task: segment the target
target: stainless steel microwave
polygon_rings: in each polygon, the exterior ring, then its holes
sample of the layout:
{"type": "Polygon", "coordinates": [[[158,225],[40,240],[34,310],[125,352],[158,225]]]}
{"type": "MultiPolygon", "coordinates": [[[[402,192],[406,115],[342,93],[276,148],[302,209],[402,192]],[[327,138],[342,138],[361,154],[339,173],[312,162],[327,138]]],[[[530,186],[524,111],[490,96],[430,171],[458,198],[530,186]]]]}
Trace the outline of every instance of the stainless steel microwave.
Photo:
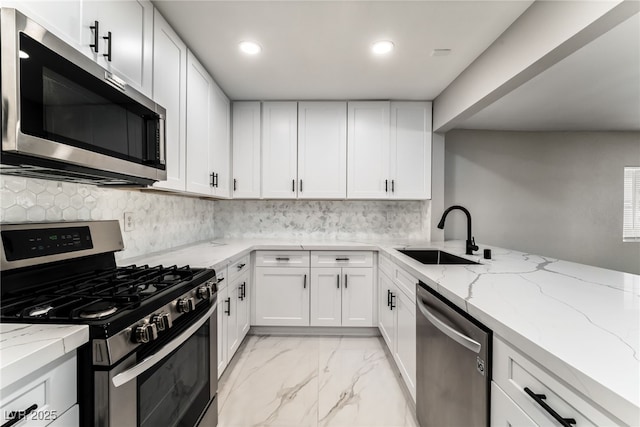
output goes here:
{"type": "Polygon", "coordinates": [[[1,88],[2,152],[0,160],[0,173],[39,178],[107,185],[147,185],[166,178],[165,145],[165,109],[158,105],[15,9],[4,8],[0,10],[1,88]]]}

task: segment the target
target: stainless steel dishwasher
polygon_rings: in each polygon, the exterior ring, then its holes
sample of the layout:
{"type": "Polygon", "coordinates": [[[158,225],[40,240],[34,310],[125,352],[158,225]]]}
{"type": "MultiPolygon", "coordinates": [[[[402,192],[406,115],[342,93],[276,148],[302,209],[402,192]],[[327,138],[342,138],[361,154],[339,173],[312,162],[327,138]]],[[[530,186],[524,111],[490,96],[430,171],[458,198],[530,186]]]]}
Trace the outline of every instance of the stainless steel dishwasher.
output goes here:
{"type": "Polygon", "coordinates": [[[416,310],[417,356],[416,412],[420,427],[462,427],[489,426],[489,420],[491,368],[491,331],[466,313],[420,282],[417,288],[416,310]]]}

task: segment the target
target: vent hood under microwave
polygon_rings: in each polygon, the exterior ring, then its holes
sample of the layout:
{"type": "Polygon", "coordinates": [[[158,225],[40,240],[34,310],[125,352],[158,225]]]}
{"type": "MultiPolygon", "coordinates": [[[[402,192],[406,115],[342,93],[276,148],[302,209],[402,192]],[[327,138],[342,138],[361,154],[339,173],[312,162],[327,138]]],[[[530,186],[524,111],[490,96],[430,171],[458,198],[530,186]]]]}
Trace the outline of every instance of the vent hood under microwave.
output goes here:
{"type": "Polygon", "coordinates": [[[165,109],[132,88],[88,57],[68,45],[41,26],[14,9],[4,7],[0,10],[1,88],[2,151],[0,159],[0,173],[20,176],[103,185],[148,185],[166,178],[165,141],[165,109]]]}

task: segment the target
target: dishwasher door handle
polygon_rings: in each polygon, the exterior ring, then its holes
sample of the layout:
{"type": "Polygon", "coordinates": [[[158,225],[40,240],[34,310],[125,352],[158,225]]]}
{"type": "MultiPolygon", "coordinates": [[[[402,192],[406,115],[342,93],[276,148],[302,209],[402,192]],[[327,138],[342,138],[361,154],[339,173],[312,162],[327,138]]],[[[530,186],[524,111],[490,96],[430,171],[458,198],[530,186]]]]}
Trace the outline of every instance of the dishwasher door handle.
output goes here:
{"type": "Polygon", "coordinates": [[[459,332],[447,325],[427,310],[427,309],[419,296],[417,299],[417,305],[419,310],[427,320],[431,323],[444,334],[459,344],[476,353],[480,353],[482,347],[480,343],[459,332]]]}

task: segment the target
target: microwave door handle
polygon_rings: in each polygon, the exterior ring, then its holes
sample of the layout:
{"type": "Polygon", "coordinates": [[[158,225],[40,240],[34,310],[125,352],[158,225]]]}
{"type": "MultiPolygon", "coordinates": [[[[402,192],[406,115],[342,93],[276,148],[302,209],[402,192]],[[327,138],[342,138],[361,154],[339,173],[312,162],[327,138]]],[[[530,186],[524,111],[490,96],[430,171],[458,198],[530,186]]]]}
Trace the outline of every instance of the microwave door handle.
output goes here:
{"type": "Polygon", "coordinates": [[[439,330],[444,334],[462,346],[476,353],[480,353],[482,347],[480,343],[455,330],[443,322],[427,310],[427,309],[419,296],[417,298],[417,306],[422,315],[439,330]]]}
{"type": "Polygon", "coordinates": [[[160,164],[164,165],[166,164],[165,149],[166,151],[165,142],[166,122],[164,118],[160,117],[159,120],[159,141],[158,139],[159,147],[159,152],[160,156],[159,160],[160,164]]]}
{"type": "Polygon", "coordinates": [[[117,388],[125,384],[134,379],[157,364],[190,338],[191,338],[196,331],[206,323],[217,308],[215,303],[207,312],[204,316],[184,331],[173,340],[155,353],[134,366],[114,376],[112,380],[113,385],[117,388]]]}

